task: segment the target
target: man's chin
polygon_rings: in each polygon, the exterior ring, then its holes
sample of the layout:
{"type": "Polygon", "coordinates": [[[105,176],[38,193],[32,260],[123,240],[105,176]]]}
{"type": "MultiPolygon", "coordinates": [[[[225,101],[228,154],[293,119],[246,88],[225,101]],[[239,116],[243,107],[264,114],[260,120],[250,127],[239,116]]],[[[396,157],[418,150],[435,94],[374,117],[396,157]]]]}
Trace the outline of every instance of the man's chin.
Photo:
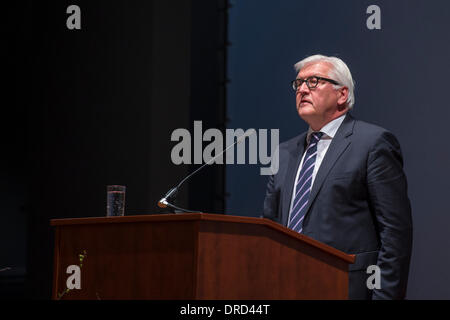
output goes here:
{"type": "Polygon", "coordinates": [[[314,110],[312,110],[309,108],[303,107],[301,107],[297,109],[299,116],[304,119],[306,118],[313,117],[315,113],[314,114],[314,110]]]}

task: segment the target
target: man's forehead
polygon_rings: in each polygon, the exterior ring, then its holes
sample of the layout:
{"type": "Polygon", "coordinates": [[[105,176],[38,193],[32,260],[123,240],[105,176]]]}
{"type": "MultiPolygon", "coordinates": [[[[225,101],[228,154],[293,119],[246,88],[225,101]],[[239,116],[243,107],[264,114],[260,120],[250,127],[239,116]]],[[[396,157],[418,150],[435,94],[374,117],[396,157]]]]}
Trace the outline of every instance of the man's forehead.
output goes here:
{"type": "Polygon", "coordinates": [[[301,78],[303,78],[314,75],[323,76],[328,76],[328,73],[332,66],[329,63],[321,61],[317,61],[319,62],[313,62],[306,65],[302,68],[298,74],[301,78]]]}

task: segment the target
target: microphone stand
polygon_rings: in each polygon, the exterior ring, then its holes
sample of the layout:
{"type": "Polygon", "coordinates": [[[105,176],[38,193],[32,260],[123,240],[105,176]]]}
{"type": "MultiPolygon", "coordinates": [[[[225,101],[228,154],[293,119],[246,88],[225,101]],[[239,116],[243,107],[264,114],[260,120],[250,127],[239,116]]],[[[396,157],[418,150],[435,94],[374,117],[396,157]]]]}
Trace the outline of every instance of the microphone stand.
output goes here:
{"type": "Polygon", "coordinates": [[[179,187],[192,176],[205,167],[205,166],[210,164],[229,149],[238,143],[242,142],[246,137],[253,135],[256,131],[253,129],[248,129],[244,134],[239,137],[236,141],[221,152],[217,155],[212,158],[207,162],[186,177],[175,187],[169,190],[163,198],[158,202],[158,206],[162,208],[170,207],[175,210],[175,213],[203,213],[200,211],[194,211],[187,209],[181,208],[174,205],[169,202],[170,199],[175,199],[179,187]]]}

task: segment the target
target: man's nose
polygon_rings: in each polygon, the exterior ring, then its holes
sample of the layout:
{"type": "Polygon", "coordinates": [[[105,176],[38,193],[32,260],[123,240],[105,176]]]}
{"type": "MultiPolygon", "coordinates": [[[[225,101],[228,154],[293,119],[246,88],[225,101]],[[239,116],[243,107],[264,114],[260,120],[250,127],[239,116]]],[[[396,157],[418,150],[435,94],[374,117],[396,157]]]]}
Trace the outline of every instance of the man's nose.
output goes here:
{"type": "Polygon", "coordinates": [[[304,93],[306,93],[310,91],[309,87],[307,86],[306,82],[302,82],[302,84],[297,88],[297,92],[304,93]]]}

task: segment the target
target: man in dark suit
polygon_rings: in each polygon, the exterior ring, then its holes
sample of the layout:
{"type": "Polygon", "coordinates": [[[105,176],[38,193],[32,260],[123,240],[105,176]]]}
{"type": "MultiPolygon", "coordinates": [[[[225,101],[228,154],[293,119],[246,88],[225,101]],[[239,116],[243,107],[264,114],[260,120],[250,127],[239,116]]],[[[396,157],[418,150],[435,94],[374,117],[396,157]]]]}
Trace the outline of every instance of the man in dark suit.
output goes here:
{"type": "Polygon", "coordinates": [[[356,261],[349,269],[349,299],[403,299],[406,292],[412,244],[412,229],[411,208],[407,193],[407,183],[403,168],[403,162],[399,143],[393,134],[383,128],[354,119],[348,112],[354,105],[353,81],[350,71],[343,61],[337,58],[314,55],[295,64],[298,74],[292,85],[296,93],[296,106],[300,117],[309,124],[309,131],[279,145],[279,167],[277,173],[269,177],[264,205],[264,216],[303,234],[350,254],[356,254],[356,261]],[[379,266],[381,273],[381,289],[368,290],[367,280],[370,275],[366,271],[369,265],[379,266]]]}

